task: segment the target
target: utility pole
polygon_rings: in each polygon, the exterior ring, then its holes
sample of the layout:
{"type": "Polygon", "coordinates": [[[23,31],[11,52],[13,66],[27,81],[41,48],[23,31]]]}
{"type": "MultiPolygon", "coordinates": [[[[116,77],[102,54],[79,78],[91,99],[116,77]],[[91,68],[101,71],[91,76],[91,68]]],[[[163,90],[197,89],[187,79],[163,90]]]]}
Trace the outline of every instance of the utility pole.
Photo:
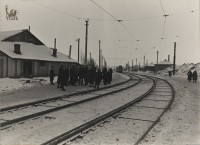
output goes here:
{"type": "Polygon", "coordinates": [[[89,23],[88,25],[89,20],[84,21],[86,22],[86,29],[85,42],[85,65],[87,65],[87,48],[88,34],[88,27],[89,23]]]}
{"type": "Polygon", "coordinates": [[[133,70],[133,58],[132,60],[132,72],[133,70]]]}
{"type": "Polygon", "coordinates": [[[137,62],[137,57],[136,60],[136,68],[138,71],[137,62]]]}
{"type": "Polygon", "coordinates": [[[91,52],[89,53],[90,55],[90,66],[91,64],[91,52]]]}
{"type": "Polygon", "coordinates": [[[174,55],[173,68],[173,75],[175,75],[175,70],[176,58],[176,42],[174,42],[174,55]]]}
{"type": "Polygon", "coordinates": [[[80,47],[79,49],[80,45],[80,39],[79,37],[76,41],[78,42],[78,64],[79,62],[79,53],[80,47]]]}
{"type": "Polygon", "coordinates": [[[101,40],[99,40],[99,68],[100,70],[100,66],[101,56],[101,51],[100,47],[101,43],[101,40]]]}
{"type": "Polygon", "coordinates": [[[156,75],[157,73],[158,67],[157,69],[158,65],[158,59],[159,51],[157,51],[157,60],[156,71],[156,75]]]}

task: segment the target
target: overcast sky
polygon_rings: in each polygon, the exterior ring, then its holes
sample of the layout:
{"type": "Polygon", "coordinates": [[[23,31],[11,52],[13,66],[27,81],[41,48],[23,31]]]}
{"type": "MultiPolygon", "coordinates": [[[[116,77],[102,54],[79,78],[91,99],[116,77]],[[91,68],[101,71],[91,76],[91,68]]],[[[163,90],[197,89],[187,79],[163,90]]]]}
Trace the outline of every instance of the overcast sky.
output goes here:
{"type": "Polygon", "coordinates": [[[91,52],[93,57],[98,63],[98,41],[101,40],[101,47],[106,60],[109,65],[115,65],[124,64],[133,59],[135,64],[137,58],[142,65],[144,54],[149,63],[156,61],[156,51],[159,50],[159,61],[166,59],[169,53],[172,62],[174,42],[177,42],[177,63],[180,64],[190,62],[196,63],[200,61],[199,32],[199,0],[0,0],[1,8],[1,16],[0,27],[1,31],[23,29],[27,29],[30,24],[31,28],[31,32],[49,47],[53,47],[54,38],[57,38],[57,47],[58,51],[68,54],[70,45],[72,45],[72,57],[77,60],[77,43],[76,39],[80,37],[81,53],[84,54],[85,42],[85,20],[89,17],[88,46],[88,53],[91,52]],[[14,9],[19,10],[17,21],[6,20],[5,5],[8,5],[9,10],[14,9]],[[166,17],[162,15],[170,15],[166,17]],[[123,20],[119,22],[116,20],[123,20]]]}

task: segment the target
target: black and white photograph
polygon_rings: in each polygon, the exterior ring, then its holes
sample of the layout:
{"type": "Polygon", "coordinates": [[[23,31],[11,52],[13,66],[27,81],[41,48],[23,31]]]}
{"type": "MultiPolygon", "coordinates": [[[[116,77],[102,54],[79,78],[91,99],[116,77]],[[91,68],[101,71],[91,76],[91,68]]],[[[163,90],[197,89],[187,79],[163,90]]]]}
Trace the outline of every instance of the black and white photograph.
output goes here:
{"type": "Polygon", "coordinates": [[[200,0],[0,0],[0,145],[200,145],[200,14],[200,0]]]}

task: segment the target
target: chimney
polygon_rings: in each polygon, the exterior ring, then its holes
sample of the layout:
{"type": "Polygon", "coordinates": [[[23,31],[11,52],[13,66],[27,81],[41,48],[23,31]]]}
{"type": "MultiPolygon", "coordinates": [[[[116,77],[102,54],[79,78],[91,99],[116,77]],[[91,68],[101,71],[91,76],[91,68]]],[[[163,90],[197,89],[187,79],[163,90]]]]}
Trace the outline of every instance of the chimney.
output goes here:
{"type": "Polygon", "coordinates": [[[170,60],[170,55],[168,55],[168,63],[170,60]]]}
{"type": "Polygon", "coordinates": [[[57,55],[56,43],[56,39],[55,37],[54,44],[53,55],[52,56],[56,57],[57,55]]]}
{"type": "Polygon", "coordinates": [[[72,45],[70,45],[69,52],[69,58],[71,58],[71,51],[72,45]]]}
{"type": "Polygon", "coordinates": [[[56,57],[57,55],[57,49],[54,48],[53,51],[53,56],[56,57]]]}
{"type": "Polygon", "coordinates": [[[28,28],[28,29],[30,33],[30,24],[28,28]]]}
{"type": "Polygon", "coordinates": [[[14,44],[14,53],[19,54],[21,54],[20,46],[22,45],[19,44],[14,44]]]}

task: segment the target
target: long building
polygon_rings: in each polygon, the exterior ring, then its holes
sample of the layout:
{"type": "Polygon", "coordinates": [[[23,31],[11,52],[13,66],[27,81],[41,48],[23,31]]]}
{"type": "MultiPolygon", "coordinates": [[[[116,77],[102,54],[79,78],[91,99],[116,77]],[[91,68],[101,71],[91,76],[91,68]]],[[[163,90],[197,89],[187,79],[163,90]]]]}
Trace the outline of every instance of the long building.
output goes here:
{"type": "Polygon", "coordinates": [[[58,52],[56,48],[50,48],[46,46],[36,37],[28,30],[24,30],[6,31],[1,31],[0,34],[0,77],[24,77],[43,76],[47,76],[51,67],[54,67],[56,73],[58,73],[58,70],[60,65],[64,65],[69,67],[73,66],[77,66],[79,65],[74,59],[70,58],[69,57],[69,56],[62,53],[58,52]]]}

